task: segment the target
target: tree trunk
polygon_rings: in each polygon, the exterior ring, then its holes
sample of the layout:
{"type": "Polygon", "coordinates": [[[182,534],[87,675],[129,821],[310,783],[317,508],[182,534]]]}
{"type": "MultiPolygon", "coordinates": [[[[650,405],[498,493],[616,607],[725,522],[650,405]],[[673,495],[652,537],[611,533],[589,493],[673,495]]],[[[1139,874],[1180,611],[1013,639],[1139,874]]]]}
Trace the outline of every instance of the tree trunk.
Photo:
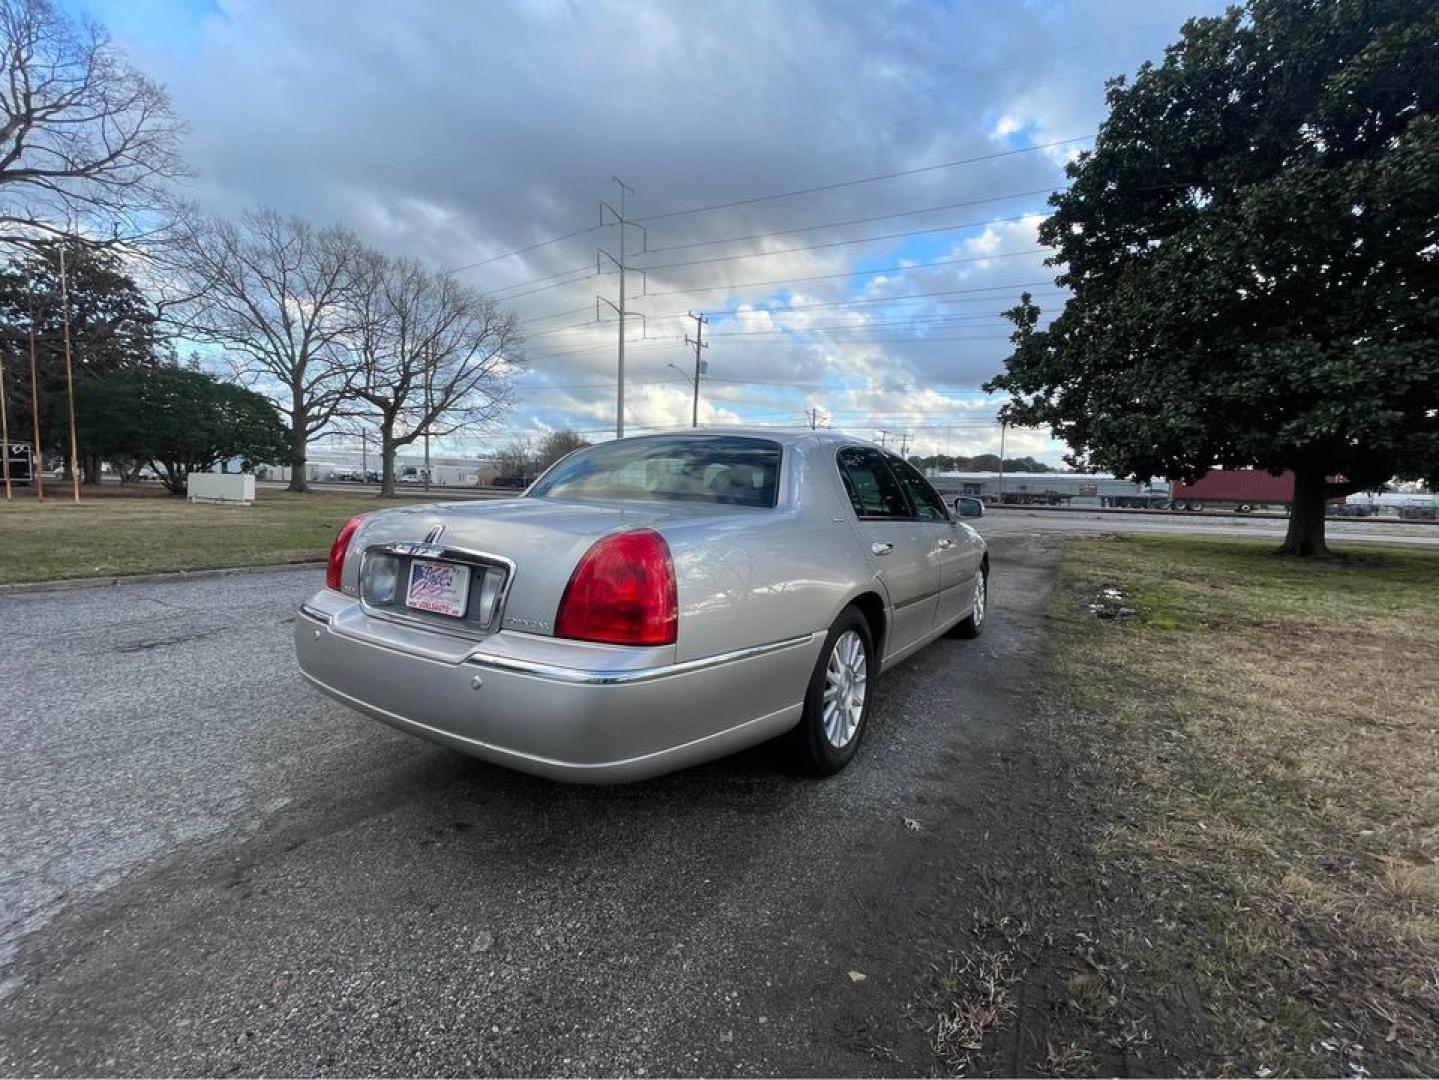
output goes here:
{"type": "Polygon", "coordinates": [[[381,460],[382,464],[380,497],[393,497],[395,493],[395,458],[397,449],[392,440],[390,427],[386,425],[381,428],[381,460]]]}
{"type": "Polygon", "coordinates": [[[302,404],[297,395],[291,415],[292,422],[291,441],[291,475],[287,490],[292,492],[303,493],[309,491],[306,477],[307,455],[306,433],[307,423],[307,416],[302,404]]]}
{"type": "Polygon", "coordinates": [[[88,455],[82,455],[83,467],[83,474],[82,483],[89,485],[101,484],[101,461],[99,456],[94,454],[88,455]]]}
{"type": "Polygon", "coordinates": [[[1278,552],[1282,555],[1303,558],[1328,556],[1328,551],[1325,538],[1325,515],[1328,486],[1323,468],[1304,467],[1295,470],[1294,491],[1286,537],[1278,552]]]}

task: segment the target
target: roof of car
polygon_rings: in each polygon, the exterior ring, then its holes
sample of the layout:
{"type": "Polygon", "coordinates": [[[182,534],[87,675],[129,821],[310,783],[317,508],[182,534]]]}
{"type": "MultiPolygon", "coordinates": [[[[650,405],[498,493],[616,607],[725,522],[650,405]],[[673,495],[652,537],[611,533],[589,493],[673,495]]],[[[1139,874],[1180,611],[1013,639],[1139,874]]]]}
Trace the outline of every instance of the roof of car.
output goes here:
{"type": "Polygon", "coordinates": [[[766,428],[727,425],[723,426],[704,426],[673,431],[649,433],[631,438],[651,438],[658,437],[718,435],[768,439],[786,445],[809,441],[828,443],[856,443],[873,446],[868,440],[856,438],[845,433],[831,430],[816,430],[805,427],[783,428],[766,428]]]}

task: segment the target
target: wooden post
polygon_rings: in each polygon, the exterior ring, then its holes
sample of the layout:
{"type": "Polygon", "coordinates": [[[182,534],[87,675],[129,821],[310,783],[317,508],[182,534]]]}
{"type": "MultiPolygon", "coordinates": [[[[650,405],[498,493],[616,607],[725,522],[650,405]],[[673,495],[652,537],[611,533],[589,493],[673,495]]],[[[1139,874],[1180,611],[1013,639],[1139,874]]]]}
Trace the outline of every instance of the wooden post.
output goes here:
{"type": "Polygon", "coordinates": [[[12,501],[10,462],[10,445],[8,433],[8,414],[5,397],[3,357],[0,357],[0,468],[3,468],[3,478],[5,493],[5,501],[12,501]]]}
{"type": "Polygon", "coordinates": [[[32,457],[32,475],[35,485],[38,503],[44,501],[44,463],[41,439],[40,412],[40,401],[38,393],[38,386],[33,294],[29,301],[29,352],[32,389],[32,424],[33,434],[32,457]]]}
{"type": "Polygon", "coordinates": [[[63,244],[59,249],[60,257],[60,278],[62,305],[62,318],[66,372],[68,410],[70,434],[70,465],[73,501],[78,504],[80,500],[80,487],[77,431],[73,392],[73,380],[67,288],[65,266],[65,252],[63,244]]]}

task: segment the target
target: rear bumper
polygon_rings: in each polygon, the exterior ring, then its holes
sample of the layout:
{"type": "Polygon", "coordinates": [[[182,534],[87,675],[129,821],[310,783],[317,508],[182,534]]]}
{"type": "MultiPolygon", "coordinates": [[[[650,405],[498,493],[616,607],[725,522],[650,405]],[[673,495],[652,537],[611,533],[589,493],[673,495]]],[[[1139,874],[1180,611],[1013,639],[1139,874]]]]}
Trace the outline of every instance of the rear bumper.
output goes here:
{"type": "Polygon", "coordinates": [[[482,641],[458,643],[446,635],[411,630],[398,632],[363,612],[352,599],[326,590],[303,606],[295,621],[295,645],[300,668],[309,681],[331,697],[379,721],[478,758],[558,780],[585,782],[625,782],[665,773],[728,754],[782,733],[799,720],[806,687],[823,639],[814,634],[698,661],[635,667],[635,650],[586,647],[587,665],[557,664],[521,654],[534,651],[535,636],[502,632],[482,641]],[[455,652],[425,647],[436,639],[455,652]]]}

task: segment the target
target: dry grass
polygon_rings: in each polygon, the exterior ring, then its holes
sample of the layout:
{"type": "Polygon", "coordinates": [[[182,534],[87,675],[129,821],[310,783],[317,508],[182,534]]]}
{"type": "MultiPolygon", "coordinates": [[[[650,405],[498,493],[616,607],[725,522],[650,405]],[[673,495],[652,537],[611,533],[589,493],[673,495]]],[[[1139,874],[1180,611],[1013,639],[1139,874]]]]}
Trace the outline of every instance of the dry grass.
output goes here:
{"type": "Polygon", "coordinates": [[[136,496],[118,487],[87,489],[79,506],[69,501],[69,492],[47,483],[46,501],[39,505],[27,491],[8,504],[0,501],[0,583],[284,563],[323,558],[339,526],[355,513],[401,503],[362,493],[294,495],[276,491],[261,491],[253,507],[191,504],[147,486],[136,496]]]}
{"type": "Polygon", "coordinates": [[[935,1018],[930,1031],[931,1049],[952,1075],[966,1074],[975,1055],[984,1047],[986,1035],[1013,1016],[1017,1008],[1011,989],[1020,978],[1014,949],[1018,941],[1029,933],[1026,924],[1003,918],[990,923],[977,915],[971,929],[972,945],[953,958],[934,980],[934,999],[928,1004],[935,1018]]]}
{"type": "Polygon", "coordinates": [[[1191,980],[1201,995],[1214,1042],[1205,1065],[1211,1071],[1341,1074],[1435,1071],[1439,1064],[1439,554],[1385,551],[1310,567],[1279,561],[1256,545],[1183,539],[1136,538],[1081,541],[1068,549],[1052,611],[1058,625],[1056,682],[1082,722],[1065,736],[1070,752],[1082,758],[1100,820],[1094,852],[1104,878],[1125,882],[1143,911],[1144,932],[1115,936],[1134,968],[1161,993],[1191,980]],[[1136,614],[1126,619],[1097,620],[1088,607],[1105,587],[1118,588],[1136,614]]]}

